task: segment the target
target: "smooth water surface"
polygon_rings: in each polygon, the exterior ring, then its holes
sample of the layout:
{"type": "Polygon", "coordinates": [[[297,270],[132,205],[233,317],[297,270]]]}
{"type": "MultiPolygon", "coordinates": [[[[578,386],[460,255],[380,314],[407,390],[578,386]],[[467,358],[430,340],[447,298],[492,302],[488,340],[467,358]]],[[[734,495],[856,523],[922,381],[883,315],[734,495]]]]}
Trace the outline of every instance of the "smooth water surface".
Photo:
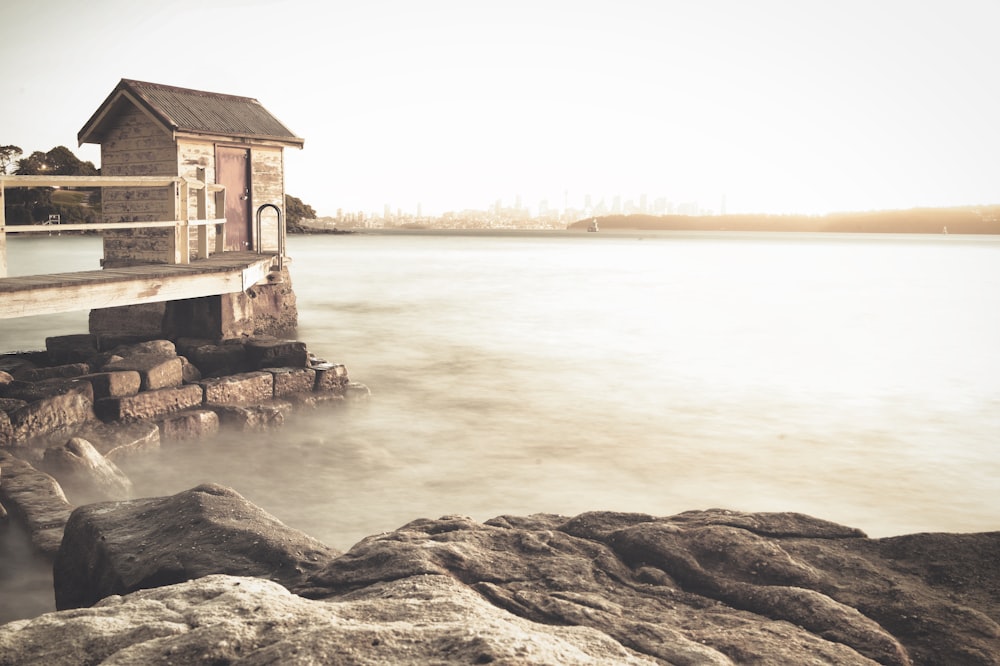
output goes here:
{"type": "MultiPolygon", "coordinates": [[[[214,463],[197,462],[198,478],[230,484],[284,520],[339,548],[417,518],[460,512],[482,520],[498,514],[612,509],[660,514],[717,506],[747,510],[797,510],[857,526],[876,536],[926,530],[985,530],[999,527],[995,498],[1000,485],[1000,242],[912,237],[677,234],[603,235],[564,233],[526,235],[406,234],[294,237],[289,244],[300,311],[299,337],[320,357],[346,364],[353,380],[368,384],[375,396],[367,407],[313,415],[248,445],[242,437],[215,444],[214,463]]],[[[140,476],[155,495],[191,487],[190,472],[172,480],[159,463],[140,476]]]]}
{"type": "MultiPolygon", "coordinates": [[[[227,434],[188,446],[165,446],[161,454],[127,468],[141,495],[168,495],[207,481],[229,485],[284,521],[339,549],[417,518],[460,513],[482,521],[495,515],[619,510],[664,515],[712,506],[751,511],[798,511],[861,528],[873,537],[922,531],[980,531],[1000,529],[1000,267],[1000,238],[800,234],[572,233],[493,234],[423,232],[291,237],[288,244],[300,316],[298,335],[317,356],[346,365],[353,380],[370,386],[374,397],[366,404],[296,415],[284,428],[253,436],[227,434]]],[[[12,342],[4,321],[0,349],[24,348],[27,334],[41,347],[52,323],[17,330],[12,342]]]]}

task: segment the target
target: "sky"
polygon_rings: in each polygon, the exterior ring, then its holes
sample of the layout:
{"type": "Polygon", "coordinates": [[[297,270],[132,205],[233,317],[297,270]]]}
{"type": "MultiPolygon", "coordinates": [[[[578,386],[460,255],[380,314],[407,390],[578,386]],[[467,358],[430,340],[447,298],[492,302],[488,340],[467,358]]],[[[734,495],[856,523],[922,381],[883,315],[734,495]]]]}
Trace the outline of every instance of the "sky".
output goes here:
{"type": "Polygon", "coordinates": [[[381,214],[384,208],[430,214],[516,202],[534,207],[544,198],[552,208],[581,207],[585,199],[665,199],[731,213],[804,213],[1000,203],[1000,106],[996,69],[1000,59],[1000,3],[996,0],[361,0],[174,0],[165,4],[129,0],[5,0],[0,7],[0,145],[17,144],[27,153],[63,145],[100,167],[99,146],[77,146],[76,134],[122,78],[256,98],[305,142],[304,150],[286,149],[286,191],[314,207],[320,216],[359,211],[381,214]]]}

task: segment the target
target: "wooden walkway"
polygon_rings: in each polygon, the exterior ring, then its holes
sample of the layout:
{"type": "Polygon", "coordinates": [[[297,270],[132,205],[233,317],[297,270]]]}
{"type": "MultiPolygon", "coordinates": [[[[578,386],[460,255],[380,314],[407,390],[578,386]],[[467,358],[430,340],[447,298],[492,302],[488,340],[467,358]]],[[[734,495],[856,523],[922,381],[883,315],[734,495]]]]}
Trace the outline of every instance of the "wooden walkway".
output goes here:
{"type": "Polygon", "coordinates": [[[0,278],[0,319],[166,301],[241,292],[264,280],[277,260],[274,255],[251,252],[223,252],[204,259],[193,260],[188,264],[156,264],[78,272],[4,278],[0,278]]]}

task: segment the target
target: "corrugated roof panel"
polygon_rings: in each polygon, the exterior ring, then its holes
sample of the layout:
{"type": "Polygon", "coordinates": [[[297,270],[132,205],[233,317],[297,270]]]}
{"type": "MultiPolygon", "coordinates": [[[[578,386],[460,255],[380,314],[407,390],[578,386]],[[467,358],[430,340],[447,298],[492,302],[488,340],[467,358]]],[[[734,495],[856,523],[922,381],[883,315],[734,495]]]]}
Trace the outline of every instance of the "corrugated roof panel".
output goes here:
{"type": "Polygon", "coordinates": [[[144,101],[168,124],[173,126],[175,130],[214,134],[269,137],[287,139],[299,139],[294,134],[263,107],[256,99],[187,89],[129,80],[123,80],[123,84],[144,101]]]}

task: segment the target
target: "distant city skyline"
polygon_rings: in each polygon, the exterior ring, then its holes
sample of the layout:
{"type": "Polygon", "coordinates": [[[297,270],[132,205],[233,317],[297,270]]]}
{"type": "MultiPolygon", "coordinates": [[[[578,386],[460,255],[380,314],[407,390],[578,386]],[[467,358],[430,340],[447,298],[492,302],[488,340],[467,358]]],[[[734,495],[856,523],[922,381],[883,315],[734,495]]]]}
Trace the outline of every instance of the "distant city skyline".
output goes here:
{"type": "Polygon", "coordinates": [[[716,208],[693,201],[676,202],[664,196],[651,197],[644,193],[634,197],[619,195],[609,197],[586,194],[573,200],[565,195],[557,205],[549,199],[541,199],[533,203],[518,195],[509,199],[497,198],[483,205],[441,210],[429,210],[419,201],[409,208],[384,203],[380,209],[347,211],[342,207],[338,207],[338,211],[358,213],[386,218],[392,216],[434,217],[466,211],[479,211],[520,210],[532,217],[544,217],[552,215],[563,215],[570,211],[585,215],[623,214],[638,213],[659,215],[670,214],[692,215],[699,214],[721,214],[725,212],[725,195],[720,198],[721,207],[716,208]]]}

